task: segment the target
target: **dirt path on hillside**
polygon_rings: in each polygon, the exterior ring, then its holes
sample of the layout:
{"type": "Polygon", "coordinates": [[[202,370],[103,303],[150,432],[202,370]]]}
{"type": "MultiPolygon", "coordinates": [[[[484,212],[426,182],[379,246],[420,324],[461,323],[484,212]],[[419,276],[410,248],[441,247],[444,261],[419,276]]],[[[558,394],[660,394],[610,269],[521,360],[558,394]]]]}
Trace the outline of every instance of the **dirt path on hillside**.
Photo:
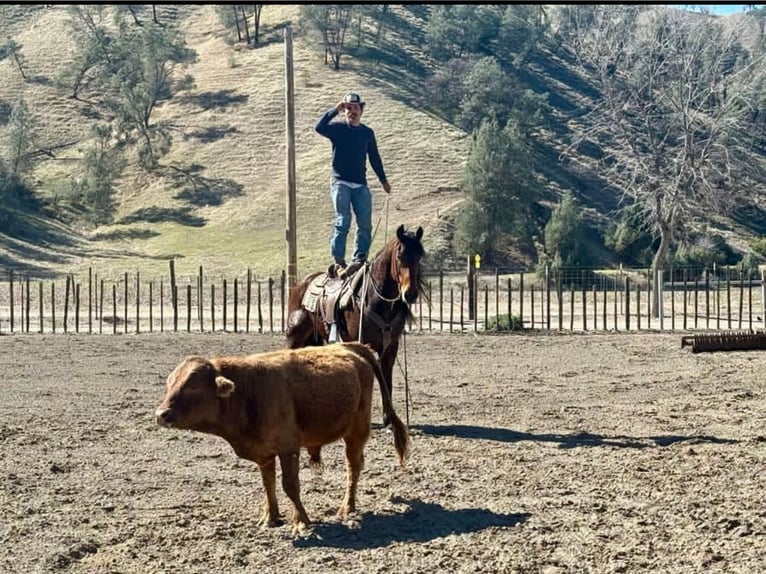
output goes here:
{"type": "MultiPolygon", "coordinates": [[[[512,572],[517,573],[620,572],[762,572],[766,567],[766,403],[764,351],[694,354],[680,347],[680,335],[636,335],[494,336],[411,334],[406,341],[412,407],[409,411],[413,450],[405,470],[398,468],[391,435],[380,428],[380,402],[376,392],[373,433],[367,447],[356,518],[343,522],[333,516],[343,495],[344,467],[341,443],[324,449],[325,472],[312,475],[304,455],[301,473],[303,502],[315,524],[308,534],[294,537],[288,526],[261,530],[255,527],[263,490],[254,464],[238,459],[226,443],[215,437],[157,427],[153,418],[168,372],[187,354],[241,353],[281,347],[281,335],[149,334],[145,335],[1,335],[3,377],[0,404],[0,572],[140,573],[351,572],[512,572]]],[[[394,401],[401,418],[406,418],[402,372],[397,372],[394,401]]],[[[286,496],[278,489],[281,511],[289,510],[286,496]]]]}

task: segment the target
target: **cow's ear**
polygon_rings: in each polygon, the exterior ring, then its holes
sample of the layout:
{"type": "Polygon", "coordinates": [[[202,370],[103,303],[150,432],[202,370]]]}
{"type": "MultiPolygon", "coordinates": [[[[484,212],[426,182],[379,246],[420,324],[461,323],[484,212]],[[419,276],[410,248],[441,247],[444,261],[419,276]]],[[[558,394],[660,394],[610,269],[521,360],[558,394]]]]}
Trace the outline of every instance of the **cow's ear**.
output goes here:
{"type": "Polygon", "coordinates": [[[235,390],[235,386],[233,382],[225,377],[221,376],[217,376],[215,380],[217,389],[217,396],[221,398],[226,398],[230,396],[235,390]]]}

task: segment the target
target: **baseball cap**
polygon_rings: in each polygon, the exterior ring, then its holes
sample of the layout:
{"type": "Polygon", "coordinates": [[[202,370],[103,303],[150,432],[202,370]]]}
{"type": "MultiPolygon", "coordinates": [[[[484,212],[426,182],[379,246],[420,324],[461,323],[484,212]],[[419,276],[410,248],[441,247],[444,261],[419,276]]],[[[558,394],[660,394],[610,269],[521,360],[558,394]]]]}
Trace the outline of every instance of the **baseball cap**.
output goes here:
{"type": "Polygon", "coordinates": [[[343,101],[346,103],[355,103],[360,105],[364,105],[364,101],[359,93],[353,92],[348,92],[344,97],[343,101]]]}

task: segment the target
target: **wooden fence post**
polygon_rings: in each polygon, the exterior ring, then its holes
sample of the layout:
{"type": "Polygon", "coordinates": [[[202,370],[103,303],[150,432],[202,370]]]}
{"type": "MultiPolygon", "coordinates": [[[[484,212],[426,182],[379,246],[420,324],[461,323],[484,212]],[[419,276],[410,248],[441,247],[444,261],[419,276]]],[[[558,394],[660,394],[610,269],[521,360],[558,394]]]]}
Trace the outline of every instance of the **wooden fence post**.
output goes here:
{"type": "Polygon", "coordinates": [[[198,287],[197,297],[198,313],[199,331],[204,332],[204,282],[203,267],[202,265],[199,266],[198,287]]]}
{"type": "Polygon", "coordinates": [[[581,293],[582,321],[583,331],[587,331],[587,297],[585,285],[586,279],[586,274],[585,270],[581,270],[581,293]]]}
{"type": "Polygon", "coordinates": [[[444,313],[443,312],[443,286],[444,272],[440,268],[439,279],[439,304],[440,316],[439,314],[440,320],[440,331],[443,331],[444,327],[443,326],[444,313]]]}
{"type": "Polygon", "coordinates": [[[246,301],[246,333],[249,333],[250,327],[251,299],[251,291],[252,273],[250,268],[248,266],[247,273],[246,301]]]}
{"type": "Polygon", "coordinates": [[[258,306],[258,315],[259,333],[263,333],[263,316],[261,304],[262,298],[262,290],[260,281],[257,282],[258,306]]]}
{"type": "Polygon", "coordinates": [[[178,306],[174,260],[170,258],[169,263],[171,300],[173,311],[173,321],[174,331],[177,331],[178,323],[178,306]]]}
{"type": "Polygon", "coordinates": [[[766,270],[761,270],[761,315],[763,324],[763,328],[766,329],[766,270]]]}
{"type": "Polygon", "coordinates": [[[67,275],[66,280],[65,296],[64,307],[64,311],[63,322],[64,332],[67,333],[68,331],[68,312],[69,304],[70,282],[70,277],[71,276],[67,275]]]}
{"type": "Polygon", "coordinates": [[[730,276],[729,269],[727,268],[726,278],[727,300],[727,323],[728,329],[731,329],[731,297],[730,276]]]}
{"type": "Polygon", "coordinates": [[[222,318],[223,326],[222,328],[224,332],[227,330],[227,308],[228,304],[227,297],[227,280],[225,277],[223,280],[223,294],[222,292],[223,300],[223,305],[222,318]]]}
{"type": "Polygon", "coordinates": [[[93,268],[89,267],[88,272],[88,333],[91,334],[92,332],[92,311],[93,297],[92,293],[93,283],[93,276],[92,269],[93,268]]]}
{"type": "Polygon", "coordinates": [[[546,300],[546,330],[550,333],[551,323],[551,300],[550,277],[550,265],[546,262],[545,271],[545,278],[546,300]]]}
{"type": "Polygon", "coordinates": [[[160,299],[159,303],[160,315],[160,332],[164,332],[164,281],[160,278],[160,299]]]}
{"type": "Polygon", "coordinates": [[[753,314],[752,309],[753,311],[752,298],[752,276],[749,270],[748,272],[748,328],[752,333],[753,327],[753,314]]]}
{"type": "Polygon", "coordinates": [[[280,285],[280,301],[281,323],[281,331],[279,332],[285,333],[285,319],[286,297],[287,290],[286,289],[286,274],[284,268],[281,272],[280,285]]]}
{"type": "Polygon", "coordinates": [[[39,333],[42,334],[43,332],[44,317],[43,294],[43,283],[42,281],[38,283],[39,312],[39,333]]]}
{"type": "Polygon", "coordinates": [[[233,296],[233,305],[234,317],[233,319],[234,325],[233,329],[234,333],[238,333],[238,279],[236,276],[234,279],[233,291],[234,289],[233,296]]]}
{"type": "Polygon", "coordinates": [[[25,279],[25,283],[26,299],[25,303],[26,313],[26,332],[29,333],[30,331],[31,300],[30,280],[28,276],[25,279]]]}
{"type": "Polygon", "coordinates": [[[14,333],[14,312],[15,314],[14,306],[14,274],[12,268],[9,272],[9,280],[10,312],[10,333],[14,333]]]}
{"type": "Polygon", "coordinates": [[[136,270],[136,291],[135,295],[136,315],[136,334],[140,334],[140,272],[136,270]]]}
{"type": "Polygon", "coordinates": [[[150,333],[153,332],[153,281],[149,281],[149,329],[150,333]]]}
{"type": "Polygon", "coordinates": [[[129,296],[128,287],[129,277],[127,271],[124,274],[124,298],[123,302],[124,316],[124,333],[127,334],[128,330],[128,302],[129,296]]]}
{"type": "Polygon", "coordinates": [[[570,303],[569,308],[570,306],[570,332],[574,332],[574,303],[575,299],[574,295],[575,291],[574,290],[574,283],[570,281],[570,303]]]}
{"type": "Polygon", "coordinates": [[[80,285],[81,284],[77,283],[75,289],[75,332],[79,334],[80,303],[80,285]]]}
{"type": "Polygon", "coordinates": [[[191,301],[191,285],[189,282],[186,287],[187,287],[186,292],[187,298],[186,296],[187,302],[187,332],[191,332],[191,314],[192,316],[191,309],[192,306],[191,301]]]}
{"type": "Polygon", "coordinates": [[[705,301],[706,323],[706,328],[709,329],[710,327],[710,312],[709,289],[710,284],[709,279],[709,270],[707,267],[704,269],[705,287],[705,301]]]}
{"type": "Polygon", "coordinates": [[[210,332],[215,332],[215,284],[211,282],[211,327],[212,331],[210,332]]]}
{"type": "Polygon", "coordinates": [[[563,330],[563,286],[561,278],[561,269],[557,270],[557,275],[556,279],[557,287],[556,287],[558,303],[557,302],[558,312],[558,330],[561,331],[563,330]]]}
{"type": "Polygon", "coordinates": [[[116,284],[112,284],[112,304],[113,302],[112,308],[113,312],[112,317],[113,330],[113,334],[116,334],[117,330],[117,313],[116,308],[117,310],[116,291],[116,284]]]}
{"type": "Polygon", "coordinates": [[[55,334],[56,330],[55,309],[55,280],[51,284],[51,310],[52,314],[51,321],[51,332],[55,334]]]}
{"type": "Polygon", "coordinates": [[[99,310],[98,314],[99,324],[99,334],[103,334],[103,315],[104,309],[103,305],[104,291],[104,282],[103,277],[100,281],[99,298],[99,310]]]}
{"type": "Polygon", "coordinates": [[[450,319],[449,328],[449,332],[452,333],[453,331],[453,288],[454,287],[450,286],[450,311],[449,315],[450,319]]]}
{"type": "Polygon", "coordinates": [[[273,314],[274,292],[273,294],[274,286],[274,279],[270,276],[268,280],[268,292],[269,314],[269,321],[270,333],[274,333],[273,318],[273,314]]]}

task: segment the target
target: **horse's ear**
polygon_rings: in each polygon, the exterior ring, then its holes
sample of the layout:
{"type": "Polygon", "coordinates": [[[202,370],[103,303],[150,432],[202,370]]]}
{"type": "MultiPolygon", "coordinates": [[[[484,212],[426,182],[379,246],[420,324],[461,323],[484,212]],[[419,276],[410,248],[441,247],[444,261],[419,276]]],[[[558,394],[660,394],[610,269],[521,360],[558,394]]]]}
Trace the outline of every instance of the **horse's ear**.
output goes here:
{"type": "Polygon", "coordinates": [[[404,239],[404,232],[405,234],[404,226],[405,225],[401,224],[400,225],[397,229],[396,234],[397,232],[397,238],[401,241],[405,240],[404,239]]]}
{"type": "Polygon", "coordinates": [[[419,241],[422,238],[423,234],[423,228],[420,226],[419,226],[416,232],[416,236],[419,241]]]}

